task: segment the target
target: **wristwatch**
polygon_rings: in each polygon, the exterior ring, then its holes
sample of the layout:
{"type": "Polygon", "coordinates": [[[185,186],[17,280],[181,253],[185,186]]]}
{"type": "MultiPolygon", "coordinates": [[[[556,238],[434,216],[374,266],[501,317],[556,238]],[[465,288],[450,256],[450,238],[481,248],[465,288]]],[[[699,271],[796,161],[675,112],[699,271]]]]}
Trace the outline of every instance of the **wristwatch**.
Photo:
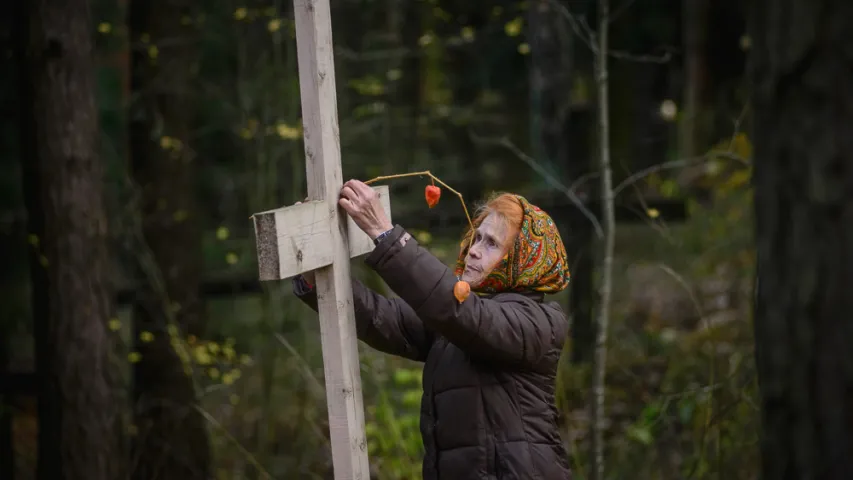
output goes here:
{"type": "Polygon", "coordinates": [[[381,241],[383,239],[387,236],[391,234],[393,232],[393,228],[381,233],[373,240],[375,245],[378,245],[381,241]]]}

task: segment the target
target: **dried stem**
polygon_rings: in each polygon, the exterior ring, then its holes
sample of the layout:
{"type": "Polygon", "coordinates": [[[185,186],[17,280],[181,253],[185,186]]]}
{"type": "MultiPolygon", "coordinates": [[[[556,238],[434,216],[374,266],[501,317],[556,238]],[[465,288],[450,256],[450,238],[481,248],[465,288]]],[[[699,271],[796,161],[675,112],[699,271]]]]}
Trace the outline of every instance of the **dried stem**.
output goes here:
{"type": "Polygon", "coordinates": [[[392,179],[415,176],[428,176],[431,178],[433,186],[437,182],[451,192],[458,196],[472,231],[473,231],[474,227],[466,205],[463,198],[462,194],[451,187],[427,170],[427,171],[414,172],[401,174],[397,174],[385,176],[380,176],[363,182],[368,185],[375,182],[392,179]]]}

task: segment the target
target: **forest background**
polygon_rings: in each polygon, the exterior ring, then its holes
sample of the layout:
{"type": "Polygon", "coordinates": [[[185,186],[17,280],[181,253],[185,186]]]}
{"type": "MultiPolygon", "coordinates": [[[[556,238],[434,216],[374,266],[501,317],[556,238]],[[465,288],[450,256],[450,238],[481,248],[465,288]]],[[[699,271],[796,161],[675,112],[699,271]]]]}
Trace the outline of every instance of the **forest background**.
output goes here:
{"type": "MultiPolygon", "coordinates": [[[[100,412],[63,419],[35,400],[42,384],[33,370],[91,354],[72,330],[58,349],[69,357],[38,357],[49,314],[30,298],[52,287],[43,273],[51,261],[39,250],[47,235],[62,236],[65,223],[43,233],[31,227],[51,215],[34,193],[67,178],[28,168],[27,124],[19,114],[39,92],[20,58],[30,21],[25,8],[3,17],[1,94],[5,112],[0,122],[0,286],[2,405],[0,412],[0,478],[43,478],[69,460],[36,457],[39,449],[50,454],[48,430],[69,421],[81,432],[120,415],[122,432],[99,439],[104,452],[131,452],[119,468],[132,478],[328,478],[331,464],[317,316],[292,296],[290,281],[259,283],[251,214],[295,203],[307,195],[292,4],[283,0],[193,2],[186,0],[92,0],[89,18],[69,7],[67,21],[89,32],[95,59],[90,70],[100,138],[93,156],[106,177],[102,183],[104,232],[103,266],[77,261],[80,268],[103,268],[110,309],[102,330],[82,329],[80,335],[101,334],[114,359],[64,381],[105,385],[100,412]]],[[[752,46],[745,7],[734,0],[622,1],[610,6],[610,147],[617,220],[604,430],[608,478],[757,478],[760,416],[754,349],[752,298],[756,256],[753,234],[751,111],[746,69],[752,46]]],[[[548,210],[558,222],[572,260],[572,287],[555,297],[570,314],[573,329],[560,366],[558,393],[561,427],[577,478],[589,478],[589,411],[601,238],[584,211],[600,216],[596,56],[597,3],[586,0],[558,1],[332,0],[343,173],[347,179],[428,170],[462,193],[470,208],[494,189],[521,193],[548,210]]],[[[370,460],[379,479],[419,479],[423,446],[419,435],[420,365],[360,346],[370,460]]],[[[465,220],[460,205],[449,193],[431,210],[423,200],[424,178],[392,180],[393,218],[448,264],[454,259],[465,220]]],[[[375,288],[385,291],[382,281],[355,261],[354,272],[375,288]]]]}

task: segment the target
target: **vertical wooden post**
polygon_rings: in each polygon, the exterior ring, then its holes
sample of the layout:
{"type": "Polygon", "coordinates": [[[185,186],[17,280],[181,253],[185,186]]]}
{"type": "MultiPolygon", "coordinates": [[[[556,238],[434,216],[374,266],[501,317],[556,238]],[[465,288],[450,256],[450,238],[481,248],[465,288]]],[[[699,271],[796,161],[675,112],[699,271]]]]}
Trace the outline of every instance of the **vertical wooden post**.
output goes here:
{"type": "Polygon", "coordinates": [[[331,242],[333,246],[332,265],[317,270],[316,279],[330,431],[335,478],[369,480],[369,473],[363,411],[357,340],[352,302],[349,252],[346,215],[342,213],[337,203],[342,179],[336,97],[336,88],[329,0],[294,0],[298,64],[305,145],[308,194],[311,199],[324,201],[331,217],[331,242]]]}

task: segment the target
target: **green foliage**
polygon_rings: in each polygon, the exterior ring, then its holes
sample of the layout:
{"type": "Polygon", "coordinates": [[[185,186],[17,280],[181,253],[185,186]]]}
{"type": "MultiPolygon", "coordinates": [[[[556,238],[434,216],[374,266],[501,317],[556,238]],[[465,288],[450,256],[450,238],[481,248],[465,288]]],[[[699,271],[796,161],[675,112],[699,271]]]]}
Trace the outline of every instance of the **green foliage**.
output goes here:
{"type": "MultiPolygon", "coordinates": [[[[759,418],[750,305],[750,286],[754,268],[754,250],[752,238],[751,145],[746,135],[739,134],[712,147],[700,184],[708,193],[689,199],[689,219],[682,225],[669,225],[666,219],[650,213],[647,226],[620,226],[617,243],[616,271],[625,271],[638,264],[671,280],[662,290],[671,300],[682,296],[698,318],[695,324],[685,324],[681,318],[668,318],[663,312],[649,312],[637,321],[626,280],[617,283],[613,324],[608,359],[607,384],[607,478],[754,478],[757,472],[759,418]],[[716,299],[731,292],[731,305],[715,308],[716,299]],[[707,298],[703,291],[716,283],[726,285],[722,292],[715,291],[707,298]]],[[[588,366],[575,367],[566,362],[560,370],[558,406],[565,412],[575,468],[582,479],[589,461],[586,446],[590,375],[588,366]]],[[[683,195],[674,179],[658,175],[646,179],[646,184],[665,197],[683,195]]],[[[655,285],[651,282],[637,288],[645,295],[651,295],[655,285]]]]}
{"type": "MultiPolygon", "coordinates": [[[[344,0],[333,3],[339,123],[345,176],[363,178],[428,168],[459,190],[467,186],[531,191],[544,184],[515,154],[472,144],[469,134],[509,138],[522,150],[529,151],[531,106],[528,88],[531,58],[529,2],[367,2],[344,0]]],[[[293,203],[306,197],[300,94],[291,4],[285,1],[255,0],[239,3],[200,2],[180,20],[195,27],[193,38],[172,40],[193,43],[197,56],[188,68],[193,81],[183,94],[193,99],[194,118],[187,144],[198,163],[198,212],[176,211],[175,216],[198,215],[202,220],[205,275],[254,279],[257,265],[250,213],[293,203]]],[[[614,478],[752,478],[755,472],[757,418],[749,316],[740,309],[734,322],[686,331],[648,321],[635,329],[623,308],[616,312],[608,378],[608,470],[614,478]]],[[[200,394],[199,408],[209,423],[218,478],[326,478],[331,470],[320,336],[316,314],[294,299],[287,281],[265,286],[262,294],[209,301],[204,339],[168,332],[200,394]]],[[[689,222],[677,227],[649,211],[648,225],[625,230],[617,251],[621,272],[633,263],[666,264],[690,285],[723,274],[734,283],[751,277],[754,261],[751,236],[750,147],[746,136],[721,141],[701,186],[711,191],[711,199],[691,198],[689,222]]],[[[380,355],[360,345],[369,452],[380,479],[420,479],[423,447],[419,431],[420,365],[380,355]]],[[[93,13],[99,65],[97,81],[113,235],[124,267],[135,265],[139,251],[129,218],[136,207],[134,187],[127,182],[126,107],[133,98],[125,89],[128,80],[121,59],[127,48],[121,3],[98,0],[93,13]]],[[[557,393],[578,479],[585,478],[589,371],[563,362],[557,393]]],[[[678,21],[667,7],[651,3],[633,6],[619,23],[613,43],[637,53],[676,43],[678,21]]],[[[632,158],[642,101],[634,93],[641,68],[630,62],[615,62],[613,115],[620,132],[613,149],[632,158]]],[[[459,239],[426,230],[430,212],[424,212],[422,187],[395,189],[394,217],[411,219],[410,231],[448,265],[455,259],[459,239]]],[[[0,156],[0,209],[16,212],[22,208],[14,121],[6,123],[0,133],[7,154],[0,156]]],[[[578,40],[572,63],[573,85],[566,92],[573,105],[589,104],[595,92],[587,45],[578,40]]],[[[7,236],[21,241],[6,272],[20,272],[19,286],[7,288],[6,312],[10,318],[23,318],[21,300],[26,292],[24,230],[7,236]]],[[[644,186],[666,198],[679,198],[691,192],[672,175],[651,176],[644,186]]],[[[176,148],[172,132],[150,132],[162,149],[176,148]]],[[[384,291],[381,281],[355,264],[354,270],[373,289],[384,291]]],[[[146,45],[151,62],[163,57],[169,45],[146,45]]],[[[109,326],[127,336],[127,310],[109,326]]],[[[624,306],[630,285],[624,281],[617,290],[617,300],[624,306]]],[[[4,99],[15,98],[9,75],[3,82],[4,99]]],[[[563,172],[564,165],[546,165],[548,171],[563,172]]],[[[139,340],[152,342],[154,333],[143,332],[139,340]]],[[[5,212],[0,224],[8,232],[5,212]]],[[[140,360],[132,350],[127,359],[140,360]]]]}
{"type": "Polygon", "coordinates": [[[419,364],[413,367],[395,369],[389,377],[383,381],[376,379],[378,396],[376,403],[366,408],[369,419],[366,423],[369,453],[378,473],[378,478],[384,480],[412,480],[421,478],[421,467],[424,450],[419,428],[420,420],[420,405],[422,393],[422,373],[419,364]]]}

